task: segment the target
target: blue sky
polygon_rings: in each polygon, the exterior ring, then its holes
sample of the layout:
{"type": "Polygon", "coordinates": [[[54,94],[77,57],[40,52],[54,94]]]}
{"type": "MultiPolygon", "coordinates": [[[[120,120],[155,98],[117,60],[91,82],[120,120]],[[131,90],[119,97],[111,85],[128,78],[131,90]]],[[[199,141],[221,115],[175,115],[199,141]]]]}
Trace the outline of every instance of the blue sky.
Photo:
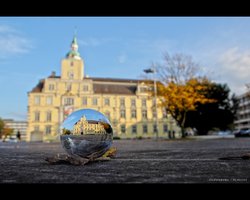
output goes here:
{"type": "Polygon", "coordinates": [[[245,91],[245,84],[250,82],[250,17],[244,17],[123,17],[0,17],[0,88],[1,94],[0,117],[21,120],[26,119],[27,103],[27,94],[37,83],[41,79],[48,76],[53,71],[60,75],[60,63],[69,49],[74,34],[74,30],[76,26],[80,53],[85,62],[85,73],[92,77],[140,78],[144,69],[150,67],[152,62],[163,62],[163,52],[176,53],[182,53],[190,55],[203,67],[204,72],[217,82],[227,83],[233,92],[240,94],[245,91]]]}

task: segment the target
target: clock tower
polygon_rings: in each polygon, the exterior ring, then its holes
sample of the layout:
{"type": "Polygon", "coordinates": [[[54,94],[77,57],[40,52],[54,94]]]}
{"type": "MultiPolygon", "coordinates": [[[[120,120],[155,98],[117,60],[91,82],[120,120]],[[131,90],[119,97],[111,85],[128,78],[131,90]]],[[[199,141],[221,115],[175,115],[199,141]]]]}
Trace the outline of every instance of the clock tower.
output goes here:
{"type": "Polygon", "coordinates": [[[75,35],[71,44],[71,49],[66,55],[66,57],[62,60],[61,67],[61,79],[68,80],[82,80],[84,76],[84,62],[82,58],[80,57],[80,53],[78,52],[78,48],[77,39],[75,35]]]}

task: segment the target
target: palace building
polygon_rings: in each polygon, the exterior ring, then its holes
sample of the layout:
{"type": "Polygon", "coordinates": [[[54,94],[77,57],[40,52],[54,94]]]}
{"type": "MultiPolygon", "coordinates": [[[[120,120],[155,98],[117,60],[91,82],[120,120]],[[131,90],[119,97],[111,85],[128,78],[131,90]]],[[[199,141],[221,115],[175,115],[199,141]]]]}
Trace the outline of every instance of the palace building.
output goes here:
{"type": "Polygon", "coordinates": [[[91,121],[87,121],[85,116],[82,116],[78,122],[76,122],[73,128],[73,135],[77,135],[92,134],[105,134],[106,132],[105,128],[104,130],[104,125],[99,122],[96,122],[92,120],[91,121]]]}
{"type": "Polygon", "coordinates": [[[65,58],[61,62],[61,75],[59,76],[54,72],[46,78],[40,80],[36,86],[28,93],[28,118],[27,141],[50,141],[57,140],[60,133],[60,126],[65,118],[72,112],[84,108],[91,108],[100,111],[109,118],[113,128],[114,136],[122,138],[133,138],[140,137],[151,138],[155,137],[157,132],[159,137],[167,138],[171,132],[175,132],[177,137],[181,130],[176,125],[175,121],[166,113],[164,109],[158,106],[156,112],[153,99],[147,92],[148,88],[144,80],[108,78],[94,78],[85,76],[84,71],[84,60],[82,59],[78,50],[77,38],[74,36],[71,46],[71,50],[67,53],[65,58]]]}

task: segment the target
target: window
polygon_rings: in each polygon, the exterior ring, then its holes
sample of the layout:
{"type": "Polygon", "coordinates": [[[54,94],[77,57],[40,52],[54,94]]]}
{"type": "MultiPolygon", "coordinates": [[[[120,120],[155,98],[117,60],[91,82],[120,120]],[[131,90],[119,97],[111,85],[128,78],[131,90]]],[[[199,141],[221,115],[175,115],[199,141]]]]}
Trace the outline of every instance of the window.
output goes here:
{"type": "Polygon", "coordinates": [[[155,123],[153,126],[153,132],[156,133],[157,131],[157,125],[155,123]]]}
{"type": "Polygon", "coordinates": [[[83,97],[82,99],[82,103],[83,105],[87,105],[87,97],[83,97]]]}
{"type": "Polygon", "coordinates": [[[46,120],[47,122],[51,122],[51,115],[52,117],[51,111],[48,111],[46,114],[46,120]]]}
{"type": "Polygon", "coordinates": [[[126,113],[125,109],[121,109],[120,112],[120,118],[126,118],[126,113]]]}
{"type": "Polygon", "coordinates": [[[147,134],[148,132],[148,127],[145,123],[145,125],[143,125],[143,134],[147,134]]]}
{"type": "Polygon", "coordinates": [[[147,86],[141,86],[140,88],[140,92],[147,92],[148,90],[147,86]]]}
{"type": "Polygon", "coordinates": [[[147,106],[146,101],[146,99],[142,99],[142,106],[145,107],[147,106]]]}
{"type": "Polygon", "coordinates": [[[53,97],[50,96],[46,97],[46,103],[47,105],[51,105],[52,103],[52,98],[53,97]]]}
{"type": "Polygon", "coordinates": [[[64,101],[64,105],[74,105],[74,99],[72,98],[65,98],[64,101]]]}
{"type": "Polygon", "coordinates": [[[120,106],[125,106],[125,100],[126,99],[122,98],[120,100],[120,106]]]}
{"type": "Polygon", "coordinates": [[[127,133],[126,132],[126,126],[124,124],[120,126],[121,132],[123,134],[127,133]]]}
{"type": "Polygon", "coordinates": [[[132,134],[136,134],[137,132],[137,127],[138,126],[134,125],[132,127],[132,134]]]}
{"type": "Polygon", "coordinates": [[[110,101],[109,98],[105,98],[104,101],[104,105],[110,105],[110,101]]]}
{"type": "Polygon", "coordinates": [[[39,131],[39,126],[34,126],[34,131],[39,131]]]}
{"type": "Polygon", "coordinates": [[[71,91],[72,85],[71,84],[67,84],[66,86],[66,90],[69,91],[71,91]]]}
{"type": "Polygon", "coordinates": [[[35,96],[35,97],[34,101],[35,105],[40,105],[40,96],[35,96]]]}
{"type": "Polygon", "coordinates": [[[154,108],[156,104],[156,103],[155,99],[156,98],[152,99],[152,104],[154,108]]]}
{"type": "Polygon", "coordinates": [[[147,110],[142,110],[142,117],[143,119],[147,119],[147,110]]]}
{"type": "Polygon", "coordinates": [[[164,123],[163,128],[164,133],[167,133],[168,131],[168,127],[166,123],[165,125],[164,123]]]}
{"type": "Polygon", "coordinates": [[[131,118],[136,118],[136,110],[133,109],[131,112],[131,118]]]}
{"type": "Polygon", "coordinates": [[[51,134],[51,125],[47,125],[45,128],[45,134],[51,134]]]}
{"type": "Polygon", "coordinates": [[[34,114],[34,118],[36,122],[39,122],[40,120],[40,112],[38,111],[37,110],[34,114]]]}
{"type": "Polygon", "coordinates": [[[92,101],[92,105],[97,105],[98,103],[97,98],[93,98],[92,101]]]}
{"type": "Polygon", "coordinates": [[[70,62],[70,66],[74,66],[74,62],[72,62],[74,61],[70,62]]]}
{"type": "Polygon", "coordinates": [[[153,118],[156,118],[157,117],[157,113],[154,108],[153,113],[153,118]]]}
{"type": "Polygon", "coordinates": [[[88,87],[88,85],[83,85],[83,91],[86,92],[89,90],[88,87]]]}
{"type": "Polygon", "coordinates": [[[49,90],[52,91],[54,90],[54,84],[49,84],[49,90]]]}
{"type": "Polygon", "coordinates": [[[131,99],[131,106],[136,106],[136,100],[135,99],[131,99]]]}

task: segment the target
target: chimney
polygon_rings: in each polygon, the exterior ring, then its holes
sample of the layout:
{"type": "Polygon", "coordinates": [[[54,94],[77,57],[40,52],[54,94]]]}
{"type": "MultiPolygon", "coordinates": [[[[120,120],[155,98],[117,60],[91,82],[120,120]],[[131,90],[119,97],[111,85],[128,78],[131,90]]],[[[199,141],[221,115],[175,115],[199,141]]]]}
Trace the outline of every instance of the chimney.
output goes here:
{"type": "Polygon", "coordinates": [[[50,78],[51,77],[55,77],[56,76],[56,72],[54,71],[52,71],[51,74],[50,78]]]}

